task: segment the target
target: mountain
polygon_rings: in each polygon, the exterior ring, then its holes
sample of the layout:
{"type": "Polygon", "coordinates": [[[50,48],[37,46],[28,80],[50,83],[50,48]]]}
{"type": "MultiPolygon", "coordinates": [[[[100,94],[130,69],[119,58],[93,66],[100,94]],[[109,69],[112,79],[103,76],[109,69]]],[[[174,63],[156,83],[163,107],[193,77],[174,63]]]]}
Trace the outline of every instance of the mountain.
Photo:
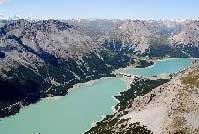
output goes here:
{"type": "Polygon", "coordinates": [[[111,72],[115,69],[126,66],[133,63],[141,57],[199,57],[198,38],[198,21],[185,21],[181,22],[167,21],[124,20],[102,20],[98,19],[94,20],[41,20],[37,21],[31,20],[20,19],[18,20],[2,20],[0,24],[0,87],[1,85],[0,93],[0,118],[17,112],[22,106],[37,102],[41,98],[49,96],[66,95],[68,91],[74,84],[87,81],[93,79],[99,78],[103,76],[112,76],[111,72]]]}
{"type": "Polygon", "coordinates": [[[134,20],[125,20],[107,35],[104,40],[106,48],[110,49],[114,49],[116,51],[123,51],[132,53],[139,56],[162,57],[166,56],[173,57],[199,57],[198,53],[197,30],[198,26],[197,24],[193,25],[192,23],[199,23],[196,21],[173,22],[171,21],[167,22],[161,21],[156,21],[134,20]],[[192,37],[193,38],[188,41],[189,36],[193,36],[192,37]],[[190,51],[185,52],[186,48],[190,51]],[[190,44],[192,44],[192,47],[190,47],[190,44]],[[193,29],[195,29],[195,33],[194,31],[193,29]],[[187,40],[186,42],[183,40],[187,40]]]}
{"type": "Polygon", "coordinates": [[[70,24],[74,25],[78,27],[80,31],[91,37],[94,41],[96,41],[102,37],[102,36],[106,36],[106,34],[113,30],[113,28],[117,26],[117,25],[121,23],[121,20],[115,20],[117,19],[113,20],[99,19],[90,20],[84,19],[74,20],[75,19],[71,20],[67,20],[64,22],[66,22],[70,24]]]}
{"type": "Polygon", "coordinates": [[[177,34],[171,37],[171,42],[176,48],[180,50],[186,55],[190,57],[198,57],[199,47],[199,21],[188,21],[187,23],[186,21],[184,28],[177,34]]]}

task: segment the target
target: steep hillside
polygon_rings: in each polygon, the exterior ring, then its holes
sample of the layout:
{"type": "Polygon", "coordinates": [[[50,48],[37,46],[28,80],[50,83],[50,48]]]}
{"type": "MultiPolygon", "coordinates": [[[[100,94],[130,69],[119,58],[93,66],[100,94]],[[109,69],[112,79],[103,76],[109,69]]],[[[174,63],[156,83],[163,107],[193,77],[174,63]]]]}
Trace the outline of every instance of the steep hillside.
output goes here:
{"type": "Polygon", "coordinates": [[[198,28],[197,21],[185,21],[181,22],[169,21],[155,21],[135,20],[126,20],[119,23],[111,32],[106,35],[108,36],[103,37],[103,43],[106,48],[119,52],[123,51],[139,56],[162,57],[166,56],[171,57],[199,57],[198,51],[198,47],[197,36],[198,28]]]}
{"type": "Polygon", "coordinates": [[[199,57],[198,55],[199,53],[199,21],[190,21],[186,22],[184,27],[180,32],[180,33],[175,35],[171,37],[171,41],[172,45],[174,45],[178,50],[183,52],[186,55],[190,57],[199,57]]]}

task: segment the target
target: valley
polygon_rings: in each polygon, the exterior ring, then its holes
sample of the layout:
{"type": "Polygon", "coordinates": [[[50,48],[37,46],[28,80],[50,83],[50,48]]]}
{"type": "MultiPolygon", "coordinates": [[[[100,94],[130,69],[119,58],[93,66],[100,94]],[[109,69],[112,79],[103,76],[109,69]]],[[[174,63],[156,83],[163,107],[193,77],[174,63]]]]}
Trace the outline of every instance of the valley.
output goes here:
{"type": "MultiPolygon", "coordinates": [[[[155,89],[172,81],[174,73],[181,71],[191,65],[191,58],[199,58],[199,22],[196,20],[187,20],[178,22],[174,21],[126,20],[105,20],[101,19],[91,20],[55,20],[51,19],[47,20],[35,20],[17,19],[15,20],[2,20],[0,24],[0,114],[2,130],[6,133],[10,133],[17,132],[21,134],[42,132],[52,134],[60,130],[60,134],[65,132],[65,129],[74,134],[84,133],[109,133],[116,132],[125,133],[130,124],[129,132],[142,129],[147,132],[156,131],[150,128],[143,127],[149,125],[145,122],[135,122],[126,118],[131,115],[130,111],[131,105],[138,96],[144,96],[152,93],[155,89]],[[128,67],[125,72],[119,72],[130,76],[135,75],[130,82],[135,78],[135,83],[130,84],[124,79],[118,78],[114,71],[128,67]],[[102,115],[108,115],[103,120],[89,130],[88,129],[93,121],[100,120],[102,115]],[[77,90],[72,89],[74,85],[91,81],[92,80],[97,80],[92,84],[77,86],[77,90]],[[47,98],[54,98],[62,96],[60,100],[56,101],[47,98]],[[112,100],[111,96],[115,96],[120,103],[112,100]],[[116,105],[113,116],[111,106],[116,105]],[[31,130],[27,122],[31,120],[31,130]],[[126,89],[126,85],[131,85],[130,89],[126,89]],[[20,117],[27,121],[20,122],[20,117]],[[46,124],[46,121],[51,122],[55,122],[52,124],[46,124]],[[16,124],[11,127],[7,128],[10,124],[16,124]],[[53,125],[55,123],[65,125],[53,125]],[[65,123],[70,125],[66,128],[65,123]],[[53,129],[48,129],[51,125],[53,129]],[[121,95],[115,95],[120,92],[121,95]],[[78,126],[79,128],[74,130],[78,126]],[[99,108],[94,107],[99,106],[99,108]]],[[[184,78],[183,82],[188,85],[197,83],[197,76],[184,78]]],[[[151,100],[155,97],[152,95],[151,100]]]]}

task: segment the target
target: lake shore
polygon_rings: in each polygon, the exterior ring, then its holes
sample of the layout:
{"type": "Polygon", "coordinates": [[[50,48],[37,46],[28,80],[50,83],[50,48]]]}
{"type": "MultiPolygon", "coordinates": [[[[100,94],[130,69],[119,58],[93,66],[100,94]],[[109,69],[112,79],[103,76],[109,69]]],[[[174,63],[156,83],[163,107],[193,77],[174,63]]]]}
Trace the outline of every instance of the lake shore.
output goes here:
{"type": "MultiPolygon", "coordinates": [[[[119,93],[118,92],[119,96],[114,96],[113,98],[119,103],[115,106],[112,106],[113,111],[113,115],[106,115],[105,118],[104,118],[100,121],[98,121],[94,123],[92,123],[96,125],[92,125],[91,129],[84,134],[91,134],[92,132],[96,132],[96,134],[98,134],[98,129],[99,128],[103,128],[99,126],[113,123],[110,121],[113,120],[111,119],[116,120],[118,115],[122,114],[124,114],[120,112],[122,111],[121,108],[121,104],[120,106],[121,101],[119,101],[124,99],[120,99],[120,97],[125,95],[123,93],[127,92],[127,95],[129,94],[128,92],[133,92],[131,91],[130,90],[138,88],[139,87],[131,87],[131,86],[133,79],[128,77],[121,77],[121,81],[122,79],[127,85],[127,87],[125,91],[119,93]],[[110,123],[107,123],[108,122],[110,123]]],[[[157,85],[155,84],[161,85],[168,81],[168,79],[172,78],[170,77],[166,77],[165,75],[161,75],[158,77],[151,77],[152,79],[150,80],[155,81],[156,81],[157,78],[157,80],[163,78],[163,83],[162,83],[159,81],[158,83],[158,81],[153,84],[157,85]],[[158,84],[159,82],[161,83],[159,84],[158,84]]],[[[119,69],[114,71],[113,73],[116,74],[127,71],[127,70],[132,69],[132,66],[127,66],[129,67],[119,69]]],[[[164,61],[168,59],[166,59],[160,59],[157,61],[164,61]]],[[[155,63],[152,65],[145,68],[152,67],[157,63],[155,63]]],[[[100,132],[99,134],[100,134],[104,131],[102,130],[99,131],[100,132]]],[[[154,88],[152,85],[151,90],[154,88]]],[[[184,68],[182,71],[185,70],[184,68]]],[[[147,91],[145,94],[148,93],[147,91]]],[[[125,109],[123,108],[122,108],[123,110],[125,109]]],[[[136,80],[135,83],[137,82],[136,80]]],[[[175,59],[174,57],[173,59],[175,59]]],[[[148,131],[147,129],[146,131],[148,131]]]]}
{"type": "MultiPolygon", "coordinates": [[[[144,88],[139,86],[145,86],[153,88],[149,84],[154,83],[152,84],[157,84],[162,81],[156,81],[155,78],[153,80],[149,80],[145,78],[144,79],[140,78],[140,81],[136,81],[133,85],[132,77],[121,77],[117,76],[117,78],[112,77],[108,80],[103,80],[103,82],[95,83],[99,80],[97,79],[88,83],[86,83],[85,87],[82,87],[82,90],[78,90],[79,85],[74,90],[78,89],[73,94],[70,90],[69,96],[64,97],[60,100],[55,99],[56,103],[50,96],[49,100],[39,103],[33,106],[33,109],[29,108],[26,109],[18,115],[22,116],[27,113],[25,112],[38,110],[38,111],[41,116],[41,122],[42,127],[47,127],[45,124],[45,120],[50,116],[50,120],[54,120],[58,122],[58,120],[70,123],[71,120],[66,121],[66,117],[75,119],[71,123],[72,128],[74,122],[78,129],[82,123],[76,121],[81,120],[88,123],[81,131],[87,130],[90,126],[92,121],[99,120],[92,125],[96,124],[100,124],[102,120],[106,121],[106,119],[111,119],[115,116],[118,115],[118,111],[119,107],[129,107],[131,103],[127,101],[130,96],[128,95],[134,95],[136,96],[142,93],[144,94],[151,90],[140,90],[144,88]],[[94,116],[86,122],[87,119],[82,119],[81,117],[84,117],[85,113],[89,113],[85,116],[94,116]],[[90,113],[93,110],[97,112],[97,116],[94,114],[90,113]],[[108,97],[109,98],[104,105],[103,101],[108,97]],[[114,115],[106,115],[105,117],[106,112],[108,113],[106,114],[115,113],[114,115]],[[105,114],[102,109],[110,109],[107,111],[105,110],[105,114]],[[75,112],[79,112],[77,114],[82,116],[76,116],[75,112]],[[107,86],[99,86],[108,83],[107,86]],[[115,101],[112,100],[112,99],[117,100],[117,105],[115,101]],[[103,103],[103,108],[99,105],[103,103]],[[70,113],[69,117],[65,114],[70,113]],[[132,83],[132,88],[129,88],[132,83]],[[106,98],[102,97],[106,95],[106,98]],[[123,84],[118,84],[122,82],[123,84]],[[88,90],[86,87],[87,84],[88,90]],[[119,105],[118,103],[123,104],[119,105]],[[112,92],[114,89],[114,93],[112,92]],[[103,94],[101,97],[101,93],[103,94]],[[95,103],[95,99],[97,99],[96,101],[95,103]],[[111,103],[109,103],[111,99],[111,103]],[[55,119],[60,118],[57,120],[55,119]],[[47,111],[50,110],[50,112],[47,111]]],[[[40,129],[37,125],[37,120],[32,118],[32,128],[36,129],[40,129]]],[[[13,119],[16,124],[20,122],[11,117],[11,121],[7,122],[2,122],[2,126],[7,124],[12,122],[13,119]]],[[[72,130],[70,130],[70,126],[66,127],[62,125],[60,126],[71,132],[75,132],[72,130]]],[[[34,113],[36,112],[31,112],[33,113],[28,113],[28,117],[34,113]]],[[[18,128],[12,127],[10,128],[14,130],[18,128]]],[[[65,131],[59,130],[60,134],[65,131]]],[[[25,126],[24,131],[28,132],[25,126]]],[[[28,121],[28,118],[24,118],[24,120],[28,121]]],[[[41,128],[41,132],[46,130],[42,129],[41,128]]],[[[20,123],[23,124],[23,121],[20,123]]],[[[80,85],[80,87],[82,86],[84,85],[80,85]]]]}

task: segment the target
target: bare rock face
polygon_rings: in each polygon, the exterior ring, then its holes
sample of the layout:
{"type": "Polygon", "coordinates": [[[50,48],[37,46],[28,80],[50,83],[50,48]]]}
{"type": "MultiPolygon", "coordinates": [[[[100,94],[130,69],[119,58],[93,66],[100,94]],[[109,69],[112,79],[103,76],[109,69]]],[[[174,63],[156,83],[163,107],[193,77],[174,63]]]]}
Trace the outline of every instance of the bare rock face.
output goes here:
{"type": "Polygon", "coordinates": [[[104,46],[109,49],[119,52],[129,53],[140,56],[161,57],[167,56],[172,57],[199,57],[198,52],[198,40],[197,36],[198,32],[198,27],[197,21],[185,21],[181,22],[169,21],[160,21],[130,20],[126,20],[119,23],[103,38],[104,42],[104,46]]]}
{"type": "Polygon", "coordinates": [[[92,43],[92,47],[91,44],[92,42],[90,38],[79,32],[72,26],[66,23],[54,20],[50,20],[34,22],[30,22],[25,20],[19,20],[12,22],[9,24],[4,26],[1,30],[2,35],[7,35],[3,38],[5,38],[5,44],[7,40],[8,41],[14,41],[17,43],[23,43],[24,46],[28,47],[28,49],[38,53],[43,51],[48,52],[48,53],[53,55],[58,58],[64,58],[79,54],[79,55],[90,52],[89,50],[93,50],[91,49],[95,47],[92,43]]]}
{"type": "Polygon", "coordinates": [[[155,28],[153,28],[153,23],[152,23],[145,21],[134,20],[136,21],[128,20],[126,20],[119,25],[113,30],[110,33],[106,39],[106,40],[105,44],[108,48],[113,49],[116,51],[120,51],[133,52],[136,54],[140,54],[145,52],[147,48],[149,48],[150,43],[151,39],[156,37],[158,38],[160,34],[160,31],[156,31],[158,30],[155,28]]]}
{"type": "Polygon", "coordinates": [[[185,25],[180,33],[175,35],[172,37],[171,38],[172,45],[174,45],[177,49],[181,50],[184,54],[190,57],[198,57],[199,47],[199,38],[198,40],[199,34],[199,22],[197,21],[189,21],[185,23],[185,25]]]}

